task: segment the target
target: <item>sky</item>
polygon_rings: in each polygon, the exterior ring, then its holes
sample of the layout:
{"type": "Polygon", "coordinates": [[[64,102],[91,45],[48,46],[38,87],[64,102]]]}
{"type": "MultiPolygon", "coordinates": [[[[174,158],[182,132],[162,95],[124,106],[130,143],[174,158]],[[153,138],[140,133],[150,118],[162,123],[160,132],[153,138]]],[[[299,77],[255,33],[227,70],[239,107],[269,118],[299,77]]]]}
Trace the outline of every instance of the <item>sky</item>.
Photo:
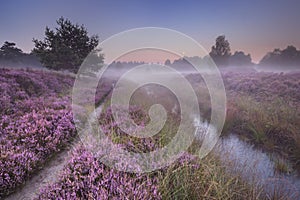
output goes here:
{"type": "Polygon", "coordinates": [[[30,52],[34,46],[32,38],[43,39],[45,29],[46,25],[53,29],[56,25],[56,21],[59,17],[63,16],[75,23],[82,24],[86,27],[90,34],[98,34],[101,42],[102,41],[117,33],[130,29],[144,27],[159,27],[172,29],[183,33],[194,39],[209,52],[217,36],[221,35],[225,35],[231,46],[231,51],[241,50],[248,54],[250,53],[254,62],[258,62],[267,52],[271,51],[275,48],[284,48],[289,45],[293,45],[300,49],[300,0],[206,0],[208,1],[194,0],[179,1],[171,0],[111,0],[103,1],[99,0],[91,1],[75,0],[71,1],[55,0],[23,0],[0,0],[0,42],[1,46],[5,41],[15,42],[24,52],[30,52]]]}

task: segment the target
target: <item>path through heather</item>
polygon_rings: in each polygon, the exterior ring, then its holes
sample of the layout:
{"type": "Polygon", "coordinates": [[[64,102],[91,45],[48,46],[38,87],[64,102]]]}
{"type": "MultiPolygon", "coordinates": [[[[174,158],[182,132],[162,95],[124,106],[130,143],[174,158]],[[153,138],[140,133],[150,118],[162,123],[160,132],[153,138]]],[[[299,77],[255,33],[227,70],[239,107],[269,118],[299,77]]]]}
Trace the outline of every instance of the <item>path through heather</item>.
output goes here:
{"type": "Polygon", "coordinates": [[[25,182],[24,186],[17,189],[17,191],[13,193],[6,198],[4,199],[9,200],[31,200],[37,198],[39,194],[41,189],[49,184],[53,184],[54,183],[58,180],[60,173],[69,160],[71,155],[71,151],[80,143],[80,141],[77,137],[74,141],[74,142],[70,144],[64,149],[49,160],[41,170],[40,170],[28,180],[25,182]]]}
{"type": "MultiPolygon", "coordinates": [[[[71,157],[71,153],[76,147],[80,146],[81,142],[80,137],[77,136],[73,141],[74,142],[68,143],[66,147],[51,158],[49,160],[44,166],[44,167],[35,174],[13,193],[4,199],[7,200],[31,200],[37,198],[39,195],[41,190],[48,185],[52,185],[59,180],[60,174],[63,170],[64,166],[67,164],[71,157]]],[[[101,112],[101,105],[96,109],[96,113],[101,112]]],[[[106,98],[109,93],[110,94],[111,90],[105,95],[106,98]]]]}

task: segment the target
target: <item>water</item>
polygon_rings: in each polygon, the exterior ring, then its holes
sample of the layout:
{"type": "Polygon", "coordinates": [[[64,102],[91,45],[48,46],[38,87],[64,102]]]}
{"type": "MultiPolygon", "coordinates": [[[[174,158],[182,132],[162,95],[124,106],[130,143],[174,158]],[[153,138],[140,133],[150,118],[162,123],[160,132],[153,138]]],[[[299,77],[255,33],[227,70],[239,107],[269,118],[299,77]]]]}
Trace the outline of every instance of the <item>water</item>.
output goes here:
{"type": "MultiPolygon", "coordinates": [[[[288,199],[300,199],[300,176],[294,173],[290,174],[279,174],[276,169],[276,165],[274,161],[271,156],[250,144],[239,139],[237,135],[231,134],[228,136],[220,139],[216,145],[214,151],[219,154],[222,162],[227,169],[229,173],[237,173],[242,176],[242,178],[252,184],[256,183],[262,186],[262,187],[266,193],[271,195],[275,192],[284,193],[288,199]]],[[[203,138],[203,130],[207,129],[208,123],[199,121],[199,118],[194,118],[194,126],[197,127],[198,132],[196,134],[196,138],[199,139],[203,138]]],[[[285,162],[288,166],[288,161],[284,161],[285,162]]]]}
{"type": "MultiPolygon", "coordinates": [[[[294,173],[288,174],[279,174],[274,160],[279,159],[288,166],[289,166],[287,161],[277,156],[268,154],[248,143],[242,140],[236,135],[232,133],[226,137],[220,138],[214,149],[215,153],[219,155],[221,161],[227,169],[228,173],[231,173],[241,175],[244,180],[251,184],[259,184],[269,196],[273,196],[274,191],[280,194],[285,194],[286,199],[300,199],[300,176],[294,173]]],[[[203,122],[199,115],[193,115],[189,116],[193,119],[194,124],[193,124],[196,129],[195,136],[201,142],[205,137],[206,131],[209,127],[209,123],[203,122]]],[[[147,95],[151,96],[155,95],[150,87],[146,87],[147,95]]],[[[175,104],[172,108],[172,112],[178,109],[175,104]]]]}

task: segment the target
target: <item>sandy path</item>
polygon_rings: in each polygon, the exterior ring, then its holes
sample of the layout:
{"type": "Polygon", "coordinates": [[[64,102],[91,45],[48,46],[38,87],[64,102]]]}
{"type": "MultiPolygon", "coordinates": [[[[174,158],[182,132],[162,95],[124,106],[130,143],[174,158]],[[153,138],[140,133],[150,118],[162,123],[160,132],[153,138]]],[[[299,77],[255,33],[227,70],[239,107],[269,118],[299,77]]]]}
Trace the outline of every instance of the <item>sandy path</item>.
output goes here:
{"type": "Polygon", "coordinates": [[[44,187],[49,184],[55,183],[58,179],[61,172],[63,168],[67,163],[70,160],[72,148],[81,142],[80,141],[79,139],[75,139],[73,143],[68,145],[65,149],[58,153],[45,164],[44,168],[40,170],[31,178],[25,182],[23,187],[20,188],[15,192],[4,199],[7,200],[30,200],[38,197],[40,190],[44,187]]]}
{"type": "MultiPolygon", "coordinates": [[[[78,147],[81,143],[80,137],[76,137],[73,142],[69,143],[64,149],[56,154],[51,158],[49,160],[42,169],[38,171],[28,180],[19,188],[13,193],[3,199],[6,200],[31,200],[38,197],[41,189],[50,184],[50,185],[58,181],[61,173],[65,165],[67,164],[71,157],[71,153],[74,148],[78,147]]],[[[112,90],[111,90],[105,94],[104,99],[102,99],[101,104],[104,102],[106,98],[110,94],[112,90]]],[[[101,105],[96,109],[96,114],[102,111],[102,107],[101,105]]]]}
{"type": "MultiPolygon", "coordinates": [[[[37,172],[28,180],[19,188],[13,193],[7,197],[3,199],[8,200],[31,200],[38,197],[40,193],[40,190],[49,184],[52,184],[58,181],[61,173],[65,165],[67,164],[71,157],[71,153],[74,149],[74,148],[78,147],[81,143],[80,137],[76,137],[74,141],[70,143],[60,152],[59,152],[51,158],[49,160],[42,169],[37,172]]],[[[100,112],[102,108],[101,104],[96,110],[96,114],[100,112]]]]}

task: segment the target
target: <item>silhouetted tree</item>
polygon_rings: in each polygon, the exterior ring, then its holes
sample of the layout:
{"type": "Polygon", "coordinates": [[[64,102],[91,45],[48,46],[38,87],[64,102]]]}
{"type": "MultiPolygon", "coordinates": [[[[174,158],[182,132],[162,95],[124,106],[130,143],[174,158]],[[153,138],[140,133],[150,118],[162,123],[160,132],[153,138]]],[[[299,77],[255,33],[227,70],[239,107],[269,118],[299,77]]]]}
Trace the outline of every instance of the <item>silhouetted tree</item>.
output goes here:
{"type": "Polygon", "coordinates": [[[72,24],[70,20],[61,17],[57,22],[58,27],[54,30],[50,30],[47,26],[45,32],[45,37],[43,41],[33,39],[35,46],[33,53],[37,55],[40,59],[42,63],[48,68],[58,70],[64,69],[72,71],[76,73],[86,56],[97,46],[99,41],[98,36],[93,36],[89,37],[87,30],[83,25],[79,26],[78,24],[72,24]]]}
{"type": "Polygon", "coordinates": [[[230,66],[248,66],[253,65],[252,61],[251,56],[250,54],[246,55],[245,54],[243,51],[236,51],[231,57],[230,55],[229,62],[230,66]]]}
{"type": "Polygon", "coordinates": [[[284,62],[288,64],[289,65],[293,66],[297,65],[300,66],[300,51],[297,51],[296,47],[292,46],[287,46],[287,48],[283,50],[282,49],[281,56],[284,62]]]}
{"type": "Polygon", "coordinates": [[[20,68],[27,67],[41,67],[41,64],[35,56],[31,54],[24,53],[21,49],[17,48],[15,43],[6,41],[0,49],[0,66],[9,67],[22,67],[20,68]]]}
{"type": "Polygon", "coordinates": [[[21,56],[23,55],[23,53],[21,49],[17,48],[15,43],[6,41],[0,49],[0,57],[1,59],[10,60],[15,60],[21,56]]]}
{"type": "Polygon", "coordinates": [[[164,64],[164,65],[169,66],[171,65],[171,61],[168,59],[167,59],[164,64]]]}
{"type": "Polygon", "coordinates": [[[260,62],[259,65],[262,66],[282,68],[291,67],[295,67],[299,68],[300,66],[300,51],[297,50],[296,47],[289,45],[291,46],[287,46],[287,48],[283,50],[281,50],[277,48],[272,51],[274,52],[270,52],[265,55],[260,62]]]}
{"type": "Polygon", "coordinates": [[[231,54],[230,49],[230,45],[228,41],[226,40],[224,35],[222,35],[217,37],[215,42],[216,42],[214,46],[213,45],[211,51],[209,54],[216,64],[218,66],[226,66],[228,65],[228,61],[231,54]]]}

